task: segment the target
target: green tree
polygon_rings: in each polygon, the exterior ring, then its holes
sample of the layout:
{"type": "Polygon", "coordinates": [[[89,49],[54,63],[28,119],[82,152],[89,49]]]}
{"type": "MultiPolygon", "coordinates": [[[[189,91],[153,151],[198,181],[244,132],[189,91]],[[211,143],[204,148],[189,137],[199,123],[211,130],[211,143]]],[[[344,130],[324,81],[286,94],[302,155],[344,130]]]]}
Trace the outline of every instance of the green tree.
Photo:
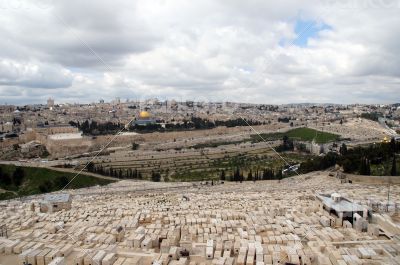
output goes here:
{"type": "Polygon", "coordinates": [[[94,172],[94,163],[93,162],[89,162],[86,167],[87,171],[92,172],[94,172]]]}
{"type": "Polygon", "coordinates": [[[343,156],[347,154],[347,145],[344,143],[343,143],[339,150],[340,154],[343,156]]]}
{"type": "Polygon", "coordinates": [[[111,167],[109,169],[109,176],[115,177],[113,176],[115,176],[114,173],[115,175],[115,170],[111,167]]]}
{"type": "Polygon", "coordinates": [[[395,154],[397,150],[396,149],[396,142],[394,137],[391,138],[390,146],[390,150],[393,155],[395,154]]]}
{"type": "Polygon", "coordinates": [[[225,171],[226,170],[222,170],[220,174],[220,179],[221,181],[225,181],[226,180],[225,171]]]}
{"type": "Polygon", "coordinates": [[[360,163],[360,167],[359,171],[361,175],[370,175],[371,173],[370,169],[370,165],[369,161],[366,157],[362,157],[360,163]]]}
{"type": "Polygon", "coordinates": [[[368,159],[366,159],[366,175],[369,175],[367,176],[371,175],[370,160],[368,159]]]}
{"type": "Polygon", "coordinates": [[[396,160],[396,156],[394,153],[392,163],[391,173],[391,176],[396,176],[397,174],[397,169],[396,160]]]}
{"type": "Polygon", "coordinates": [[[155,182],[160,182],[161,178],[161,177],[160,173],[156,172],[152,172],[151,176],[151,180],[155,182]]]}
{"type": "Polygon", "coordinates": [[[238,167],[237,167],[235,171],[234,170],[233,178],[235,182],[236,180],[236,182],[240,180],[240,171],[238,167]]]}
{"type": "Polygon", "coordinates": [[[40,185],[39,186],[39,190],[43,193],[50,192],[52,189],[53,185],[51,181],[47,180],[45,181],[40,185]]]}
{"type": "Polygon", "coordinates": [[[275,177],[276,179],[281,180],[283,178],[282,173],[282,169],[280,168],[279,167],[275,175],[275,177]]]}
{"type": "Polygon", "coordinates": [[[282,141],[283,141],[282,150],[283,151],[290,151],[294,150],[294,145],[292,140],[286,135],[284,135],[282,141]]]}
{"type": "Polygon", "coordinates": [[[233,175],[232,175],[229,176],[229,181],[233,182],[234,180],[235,182],[234,177],[233,175]]]}
{"type": "Polygon", "coordinates": [[[68,185],[69,181],[68,177],[64,176],[61,176],[57,177],[54,181],[54,186],[57,190],[62,189],[68,185]]]}
{"type": "Polygon", "coordinates": [[[366,171],[366,162],[364,157],[362,158],[361,158],[359,171],[361,175],[365,175],[366,171]]]}
{"type": "Polygon", "coordinates": [[[133,141],[131,148],[133,150],[137,150],[139,146],[139,144],[138,144],[134,142],[133,141]]]}
{"type": "Polygon", "coordinates": [[[11,178],[10,177],[7,173],[8,172],[3,172],[1,166],[0,169],[0,186],[3,187],[9,186],[12,182],[11,178]]]}
{"type": "Polygon", "coordinates": [[[240,172],[239,175],[239,180],[241,184],[244,180],[243,172],[240,172]]]}
{"type": "Polygon", "coordinates": [[[251,170],[248,172],[247,181],[252,181],[253,179],[252,171],[251,170]]]}
{"type": "Polygon", "coordinates": [[[23,180],[25,176],[23,169],[19,167],[17,167],[13,173],[13,177],[12,178],[13,184],[17,187],[21,185],[23,180]]]}

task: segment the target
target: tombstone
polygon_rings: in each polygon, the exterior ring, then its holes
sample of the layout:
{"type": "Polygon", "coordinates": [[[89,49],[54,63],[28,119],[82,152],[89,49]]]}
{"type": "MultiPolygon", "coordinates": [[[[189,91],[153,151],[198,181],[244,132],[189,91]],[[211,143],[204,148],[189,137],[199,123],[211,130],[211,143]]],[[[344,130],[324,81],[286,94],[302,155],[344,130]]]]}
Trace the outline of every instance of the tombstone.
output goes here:
{"type": "Polygon", "coordinates": [[[51,261],[48,265],[66,265],[66,262],[64,257],[56,257],[55,259],[51,261]]]}

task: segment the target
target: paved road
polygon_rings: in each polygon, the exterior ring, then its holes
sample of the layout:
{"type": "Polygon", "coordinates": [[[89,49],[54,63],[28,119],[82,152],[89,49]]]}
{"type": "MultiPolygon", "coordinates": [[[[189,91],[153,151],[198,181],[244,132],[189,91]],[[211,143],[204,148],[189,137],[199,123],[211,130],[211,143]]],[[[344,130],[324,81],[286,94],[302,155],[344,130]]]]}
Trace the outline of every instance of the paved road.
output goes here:
{"type": "MultiPolygon", "coordinates": [[[[89,175],[98,178],[104,179],[111,180],[119,181],[120,179],[112,177],[100,175],[100,174],[93,173],[85,171],[81,171],[83,172],[80,174],[89,175]]],[[[74,173],[76,174],[80,172],[71,168],[61,168],[49,167],[45,166],[43,167],[52,170],[63,172],[74,173]]]]}

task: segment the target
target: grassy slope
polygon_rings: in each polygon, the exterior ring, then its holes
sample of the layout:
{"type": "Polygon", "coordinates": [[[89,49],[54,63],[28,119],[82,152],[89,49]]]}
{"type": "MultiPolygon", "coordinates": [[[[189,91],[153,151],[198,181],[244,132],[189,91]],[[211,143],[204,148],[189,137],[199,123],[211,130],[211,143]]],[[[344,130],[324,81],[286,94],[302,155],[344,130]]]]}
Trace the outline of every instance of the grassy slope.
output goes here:
{"type": "Polygon", "coordinates": [[[289,138],[302,140],[303,141],[312,141],[315,137],[315,141],[318,143],[325,143],[334,141],[339,139],[339,135],[334,134],[325,132],[323,132],[308,128],[297,128],[287,132],[286,134],[289,138]]]}
{"type": "MultiPolygon", "coordinates": [[[[315,139],[316,142],[321,144],[331,142],[339,139],[340,137],[341,136],[335,134],[324,132],[319,131],[309,128],[296,128],[284,133],[279,133],[261,134],[262,137],[266,140],[281,140],[283,137],[285,135],[294,140],[306,141],[310,142],[315,139]]],[[[262,141],[261,137],[258,135],[251,135],[252,139],[257,142],[262,141]]]]}
{"type": "MultiPolygon", "coordinates": [[[[42,168],[22,167],[25,176],[23,180],[21,185],[17,187],[13,185],[4,186],[4,184],[0,182],[0,188],[10,191],[5,194],[0,194],[0,199],[5,199],[22,196],[32,195],[36,194],[40,194],[39,186],[44,184],[46,182],[52,182],[59,177],[65,176],[70,181],[76,174],[70,173],[60,172],[42,168]]],[[[83,174],[78,176],[69,184],[68,189],[74,189],[93,186],[96,185],[105,185],[114,182],[110,180],[102,179],[91,176],[83,175],[83,174]]],[[[10,177],[15,170],[16,166],[10,165],[0,165],[3,173],[7,173],[10,177]]],[[[50,191],[55,191],[59,188],[53,186],[50,191]]]]}

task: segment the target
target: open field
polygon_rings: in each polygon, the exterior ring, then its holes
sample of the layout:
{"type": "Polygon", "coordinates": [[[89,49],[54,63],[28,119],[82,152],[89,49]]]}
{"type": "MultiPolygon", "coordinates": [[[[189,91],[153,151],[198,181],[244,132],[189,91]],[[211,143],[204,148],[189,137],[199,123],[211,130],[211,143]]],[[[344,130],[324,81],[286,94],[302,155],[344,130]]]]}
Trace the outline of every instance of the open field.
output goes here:
{"type": "Polygon", "coordinates": [[[339,135],[325,132],[323,132],[308,128],[298,128],[291,130],[286,133],[287,136],[292,139],[302,141],[311,141],[315,140],[316,143],[318,143],[322,144],[339,140],[339,135]]]}
{"type": "Polygon", "coordinates": [[[266,140],[270,141],[273,140],[279,140],[286,136],[290,139],[300,141],[310,142],[314,140],[317,144],[324,144],[330,142],[336,141],[340,139],[340,135],[324,132],[309,128],[301,127],[303,128],[297,128],[286,131],[288,132],[267,133],[269,134],[252,135],[251,137],[253,141],[261,141],[266,140]]]}

